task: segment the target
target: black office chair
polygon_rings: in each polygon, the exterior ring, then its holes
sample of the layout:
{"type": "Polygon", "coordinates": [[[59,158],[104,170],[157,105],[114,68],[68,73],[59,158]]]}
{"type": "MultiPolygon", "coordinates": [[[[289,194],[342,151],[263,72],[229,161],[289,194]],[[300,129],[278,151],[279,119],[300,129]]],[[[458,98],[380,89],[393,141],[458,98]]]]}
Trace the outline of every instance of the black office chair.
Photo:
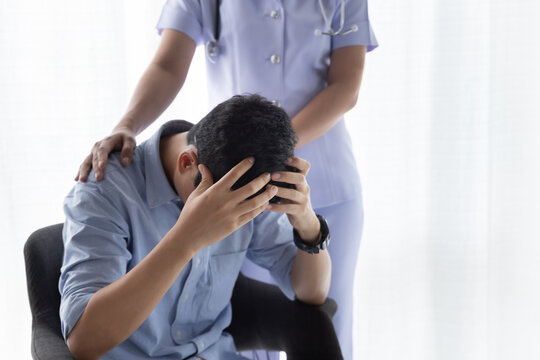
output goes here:
{"type": "MultiPolygon", "coordinates": [[[[277,287],[256,281],[240,275],[236,283],[232,299],[233,317],[231,325],[225,330],[233,336],[236,345],[239,350],[263,349],[285,351],[289,359],[329,359],[334,360],[342,358],[335,355],[339,350],[339,344],[332,325],[332,318],[337,309],[336,303],[329,298],[322,306],[311,306],[298,301],[290,302],[277,287]],[[317,356],[308,355],[315,352],[317,356]]],[[[63,256],[62,223],[36,230],[29,238],[24,246],[28,292],[32,318],[31,350],[33,359],[40,360],[60,360],[75,359],[62,338],[59,315],[60,297],[58,289],[58,283],[63,256]]]]}

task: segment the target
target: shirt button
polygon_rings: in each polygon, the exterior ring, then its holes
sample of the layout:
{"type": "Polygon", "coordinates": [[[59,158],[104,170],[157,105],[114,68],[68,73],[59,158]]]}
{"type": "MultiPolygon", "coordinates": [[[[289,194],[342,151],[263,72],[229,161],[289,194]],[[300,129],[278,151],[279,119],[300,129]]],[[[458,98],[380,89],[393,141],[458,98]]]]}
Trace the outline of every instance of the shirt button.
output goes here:
{"type": "Polygon", "coordinates": [[[279,13],[277,11],[273,10],[272,10],[270,14],[270,17],[273,19],[278,19],[279,17],[279,13]]]}
{"type": "Polygon", "coordinates": [[[180,338],[182,334],[183,333],[179,330],[177,330],[176,333],[177,337],[179,337],[180,338]]]}
{"type": "Polygon", "coordinates": [[[270,57],[270,61],[274,64],[279,64],[280,62],[280,57],[278,55],[274,54],[270,57]]]}
{"type": "Polygon", "coordinates": [[[189,298],[189,294],[185,294],[184,296],[184,300],[187,301],[189,298]]]}
{"type": "Polygon", "coordinates": [[[202,349],[203,348],[205,347],[205,344],[202,340],[200,344],[202,349]]]}
{"type": "Polygon", "coordinates": [[[280,102],[277,100],[272,100],[271,103],[276,106],[279,107],[280,107],[280,102]]]}
{"type": "Polygon", "coordinates": [[[201,261],[200,258],[196,258],[196,265],[199,265],[201,261]]]}

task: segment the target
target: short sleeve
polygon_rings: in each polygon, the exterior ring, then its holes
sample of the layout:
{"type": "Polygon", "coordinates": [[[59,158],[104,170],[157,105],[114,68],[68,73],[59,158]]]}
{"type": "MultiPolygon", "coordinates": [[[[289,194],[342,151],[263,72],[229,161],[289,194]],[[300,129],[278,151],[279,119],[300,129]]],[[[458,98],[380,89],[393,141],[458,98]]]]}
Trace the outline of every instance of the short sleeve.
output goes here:
{"type": "Polygon", "coordinates": [[[167,0],[164,6],[159,20],[157,26],[158,33],[161,34],[164,29],[172,29],[184,33],[194,40],[197,45],[203,44],[202,27],[202,12],[200,2],[196,0],[167,0]]]}
{"type": "MultiPolygon", "coordinates": [[[[338,35],[332,36],[332,50],[347,46],[356,45],[367,45],[367,53],[378,47],[378,43],[370,23],[368,12],[368,7],[367,0],[345,0],[345,10],[344,23],[342,31],[346,31],[354,26],[358,27],[358,30],[345,35],[338,35]]],[[[341,0],[337,0],[332,22],[332,27],[335,31],[340,28],[341,20],[341,10],[342,2],[341,0]]]]}
{"type": "Polygon", "coordinates": [[[66,218],[63,230],[64,248],[64,256],[59,283],[59,289],[61,297],[60,312],[61,328],[64,338],[70,333],[82,314],[92,296],[100,289],[122,277],[127,272],[127,265],[131,258],[127,243],[128,236],[127,225],[117,209],[100,190],[103,185],[98,186],[90,181],[86,183],[78,183],[66,198],[64,202],[64,210],[66,218]]]}
{"type": "Polygon", "coordinates": [[[284,214],[265,211],[254,219],[254,230],[253,237],[246,255],[252,262],[268,270],[284,294],[290,299],[294,299],[295,295],[291,281],[291,274],[292,266],[296,257],[297,249],[293,241],[293,231],[292,227],[284,214]]]}

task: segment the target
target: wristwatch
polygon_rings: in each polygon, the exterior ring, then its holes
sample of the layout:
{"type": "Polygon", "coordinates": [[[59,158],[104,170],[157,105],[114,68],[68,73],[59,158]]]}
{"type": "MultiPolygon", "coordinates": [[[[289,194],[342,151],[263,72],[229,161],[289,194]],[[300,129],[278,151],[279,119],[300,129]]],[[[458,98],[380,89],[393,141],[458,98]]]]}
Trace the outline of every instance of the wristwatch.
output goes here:
{"type": "Polygon", "coordinates": [[[330,233],[328,225],[326,221],[323,216],[316,214],[317,217],[320,223],[320,229],[319,240],[316,244],[311,243],[307,243],[302,240],[297,230],[293,228],[293,232],[294,242],[297,248],[308,253],[313,254],[318,254],[320,250],[325,250],[328,246],[330,242],[330,233]]]}

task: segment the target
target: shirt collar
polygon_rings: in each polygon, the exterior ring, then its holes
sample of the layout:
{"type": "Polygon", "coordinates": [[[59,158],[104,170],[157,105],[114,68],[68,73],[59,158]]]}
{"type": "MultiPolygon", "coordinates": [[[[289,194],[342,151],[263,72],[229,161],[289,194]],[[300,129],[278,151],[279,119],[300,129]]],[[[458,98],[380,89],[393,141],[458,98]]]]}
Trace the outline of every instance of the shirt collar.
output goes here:
{"type": "Polygon", "coordinates": [[[168,180],[162,165],[159,151],[160,145],[160,138],[187,131],[194,125],[184,120],[171,120],[163,125],[153,136],[142,144],[144,152],[144,170],[146,178],[146,191],[147,201],[150,207],[153,208],[173,200],[180,199],[176,192],[171,186],[168,180]]]}

